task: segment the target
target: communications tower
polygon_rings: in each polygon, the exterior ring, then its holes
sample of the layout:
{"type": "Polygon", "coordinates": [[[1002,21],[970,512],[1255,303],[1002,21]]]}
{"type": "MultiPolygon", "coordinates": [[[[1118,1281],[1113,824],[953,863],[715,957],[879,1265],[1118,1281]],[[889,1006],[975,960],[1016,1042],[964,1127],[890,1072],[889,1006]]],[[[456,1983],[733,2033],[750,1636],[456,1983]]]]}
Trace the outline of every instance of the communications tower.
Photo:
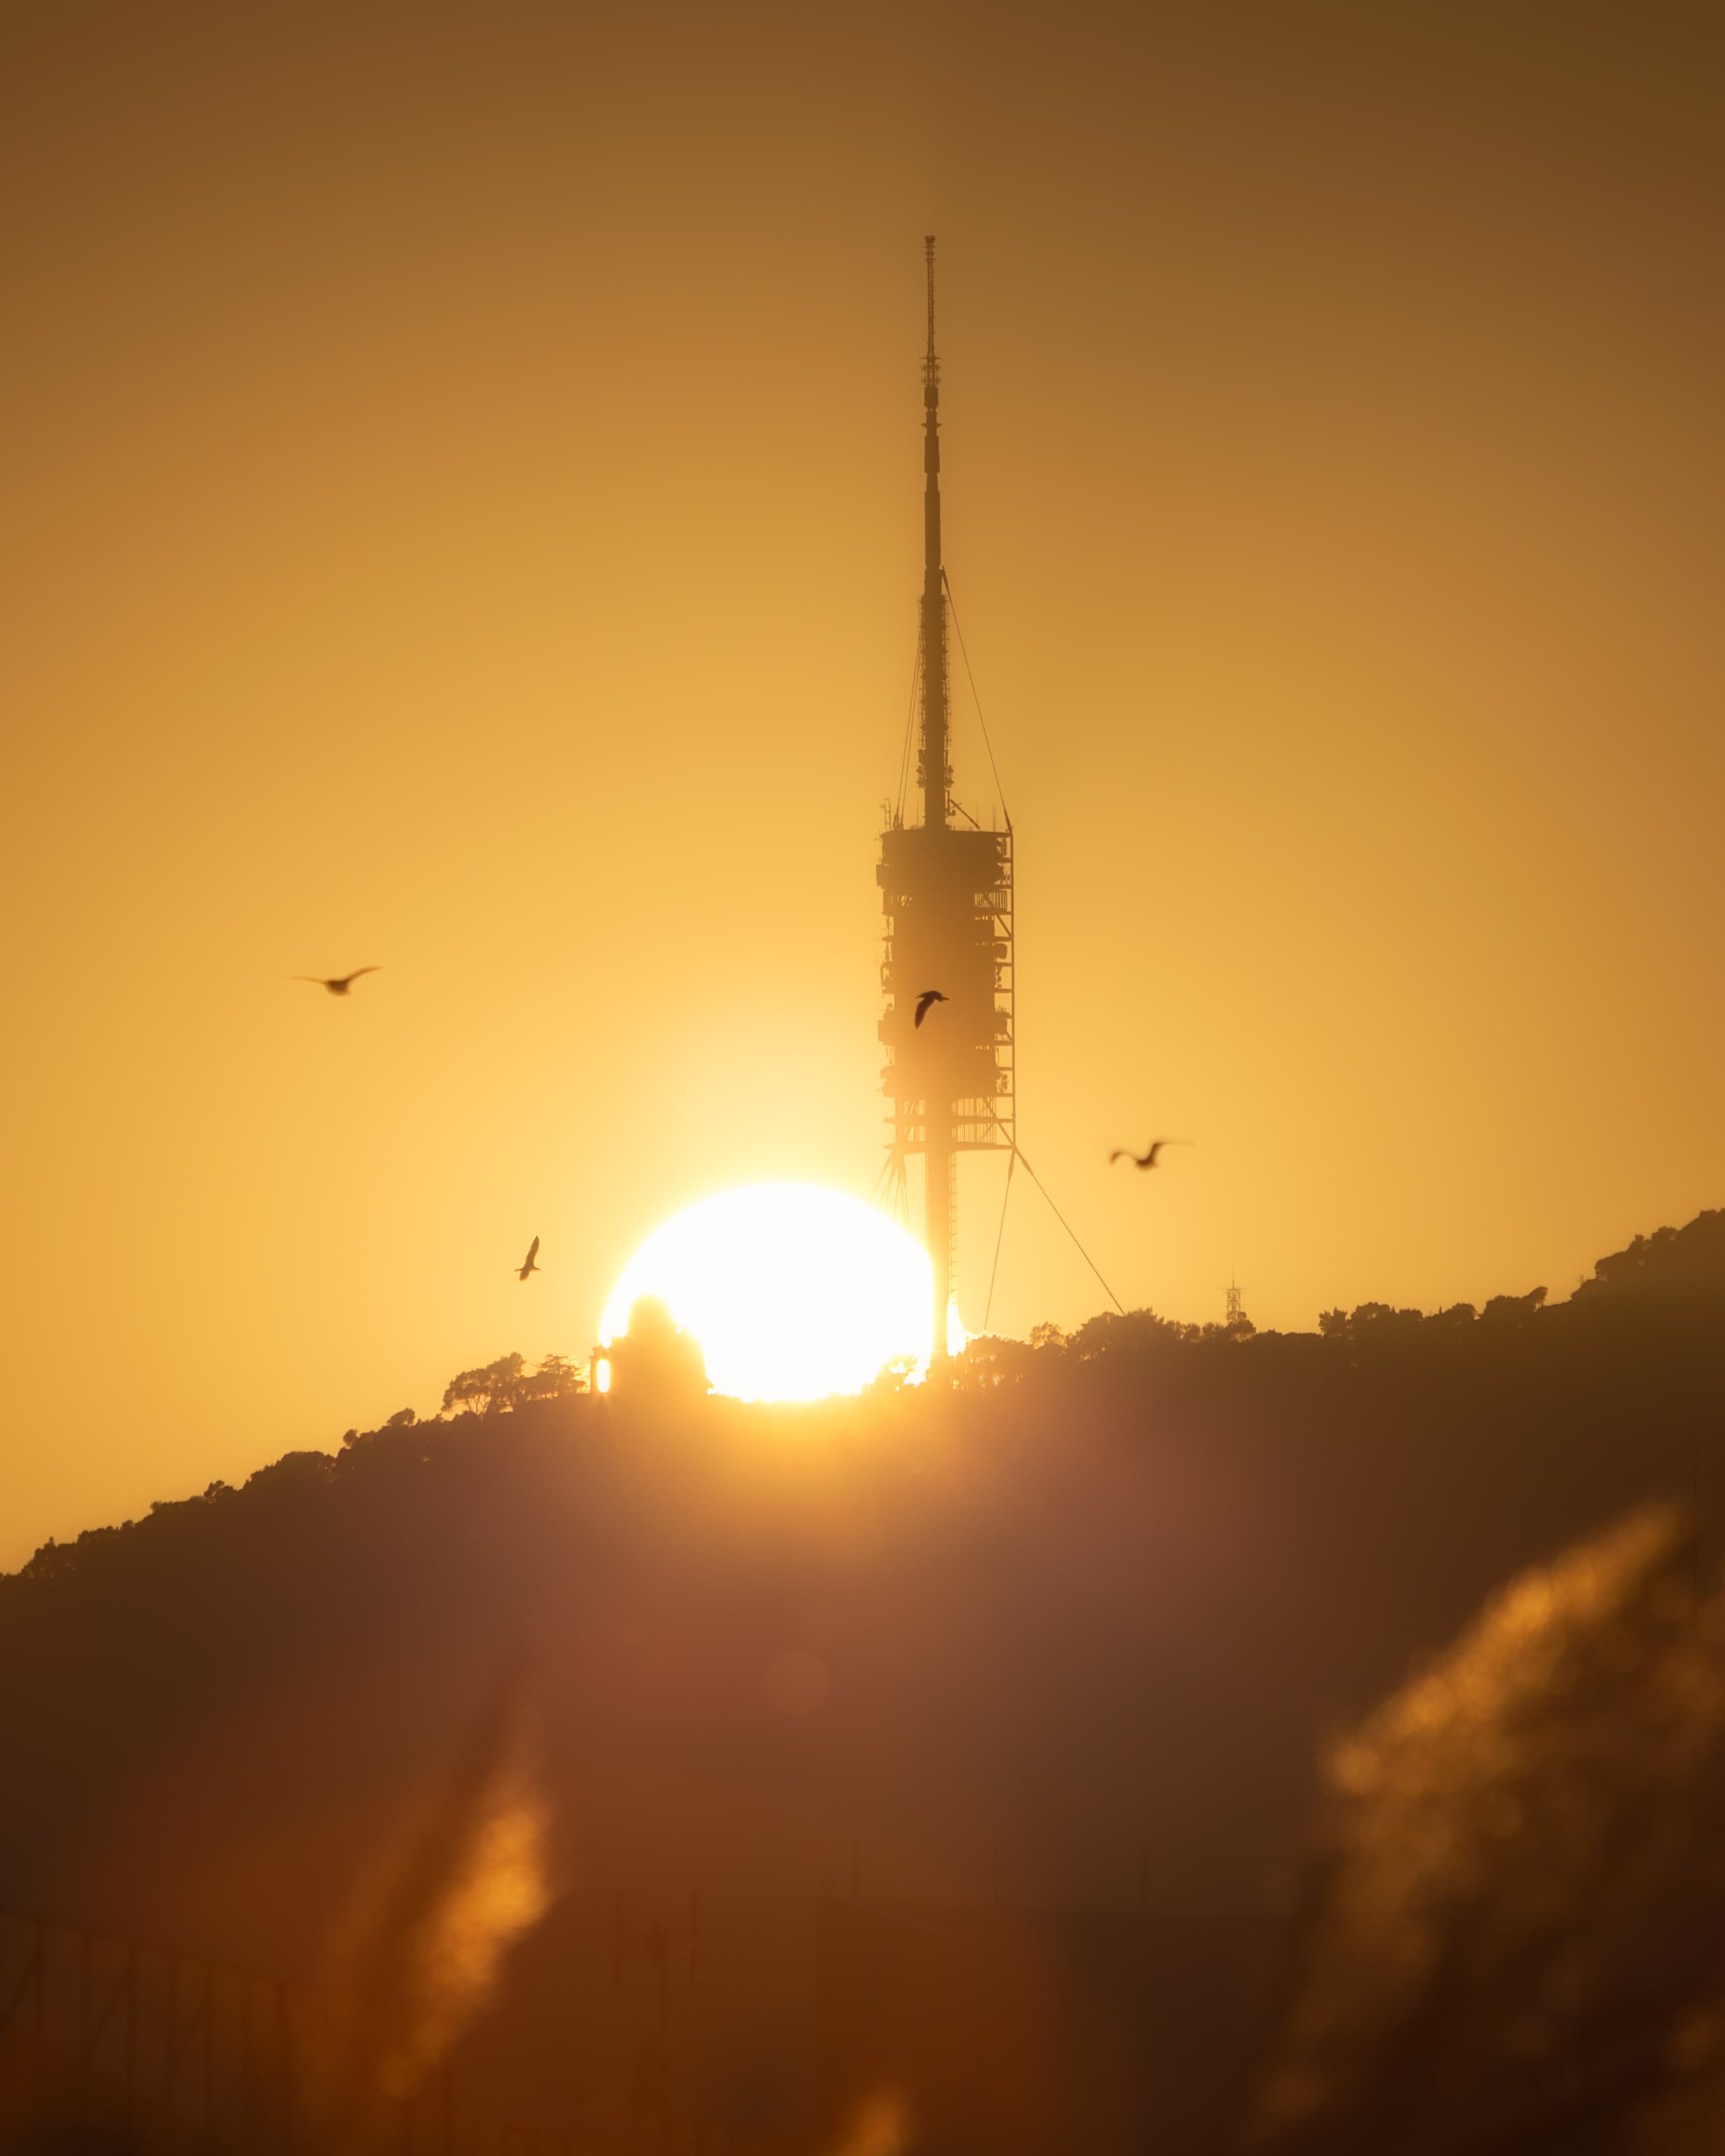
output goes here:
{"type": "Polygon", "coordinates": [[[947,1316],[955,1292],[957,1155],[1014,1147],[1013,833],[1002,804],[1003,829],[984,828],[952,798],[948,659],[949,596],[942,563],[938,414],[940,370],[935,348],[933,238],[927,239],[927,341],[924,365],[924,564],[914,706],[921,821],[907,821],[903,792],[883,834],[877,874],[886,922],[881,978],[886,1008],[877,1030],[888,1054],[882,1081],[891,1108],[891,1166],[902,1183],[909,1157],[922,1156],[926,1242],[933,1268],[933,1358],[937,1365],[947,1358],[947,1316]],[[918,998],[931,988],[942,992],[919,1028],[913,1023],[918,998]]]}

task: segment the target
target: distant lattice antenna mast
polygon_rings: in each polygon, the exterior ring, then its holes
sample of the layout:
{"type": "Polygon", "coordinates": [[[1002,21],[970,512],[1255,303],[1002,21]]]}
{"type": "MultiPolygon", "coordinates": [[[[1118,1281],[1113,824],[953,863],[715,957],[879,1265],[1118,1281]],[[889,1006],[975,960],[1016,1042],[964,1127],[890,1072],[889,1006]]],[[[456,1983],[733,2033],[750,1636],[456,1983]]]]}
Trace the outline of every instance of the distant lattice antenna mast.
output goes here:
{"type": "Polygon", "coordinates": [[[1231,1328],[1243,1322],[1244,1314],[1241,1290],[1236,1278],[1231,1276],[1226,1299],[1226,1325],[1231,1328]]]}

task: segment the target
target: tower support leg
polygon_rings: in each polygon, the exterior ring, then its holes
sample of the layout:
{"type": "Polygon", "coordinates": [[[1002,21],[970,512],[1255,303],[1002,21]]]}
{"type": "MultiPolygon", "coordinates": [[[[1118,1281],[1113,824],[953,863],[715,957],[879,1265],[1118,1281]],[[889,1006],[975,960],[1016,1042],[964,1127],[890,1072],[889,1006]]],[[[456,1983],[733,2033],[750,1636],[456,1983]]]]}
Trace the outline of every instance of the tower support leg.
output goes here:
{"type": "Polygon", "coordinates": [[[949,1132],[937,1127],[931,1114],[925,1162],[926,1187],[925,1239],[932,1269],[932,1343],[931,1368],[943,1366],[947,1361],[947,1314],[953,1294],[954,1250],[954,1173],[957,1160],[951,1147],[949,1132]]]}

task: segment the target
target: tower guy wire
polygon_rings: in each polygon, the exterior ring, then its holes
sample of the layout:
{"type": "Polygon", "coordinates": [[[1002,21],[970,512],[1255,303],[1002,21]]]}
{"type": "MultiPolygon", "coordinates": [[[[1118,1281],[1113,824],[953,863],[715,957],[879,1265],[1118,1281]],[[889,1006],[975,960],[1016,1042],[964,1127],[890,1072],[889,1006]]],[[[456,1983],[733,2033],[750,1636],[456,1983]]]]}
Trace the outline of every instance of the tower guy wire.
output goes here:
{"type": "Polygon", "coordinates": [[[1012,820],[981,703],[948,577],[943,567],[942,575],[947,608],[957,639],[981,732],[1008,831],[1012,830],[1012,820]]]}
{"type": "Polygon", "coordinates": [[[1018,1160],[1015,1147],[1009,1154],[1002,1203],[982,1331],[986,1334],[988,1328],[1002,1246],[1004,1242],[1004,1232],[1013,1174],[1018,1160]]]}
{"type": "Polygon", "coordinates": [[[1012,1147],[1014,1157],[1024,1165],[1027,1173],[1066,1234],[1121,1315],[1127,1314],[1125,1307],[1076,1232],[1063,1214],[1015,1140],[1012,1147]]]}
{"type": "Polygon", "coordinates": [[[906,731],[901,754],[899,783],[896,798],[895,811],[897,820],[902,823],[912,763],[917,709],[922,684],[922,649],[920,638],[913,661],[906,731]]]}
{"type": "MultiPolygon", "coordinates": [[[[1013,1158],[1023,1163],[1028,1174],[1061,1226],[1121,1315],[1127,1315],[1126,1309],[1075,1230],[1065,1217],[1019,1145],[1014,1131],[1006,1137],[1013,1158]]],[[[1003,1203],[1002,1229],[1004,1232],[1004,1207],[1003,1203]]]]}

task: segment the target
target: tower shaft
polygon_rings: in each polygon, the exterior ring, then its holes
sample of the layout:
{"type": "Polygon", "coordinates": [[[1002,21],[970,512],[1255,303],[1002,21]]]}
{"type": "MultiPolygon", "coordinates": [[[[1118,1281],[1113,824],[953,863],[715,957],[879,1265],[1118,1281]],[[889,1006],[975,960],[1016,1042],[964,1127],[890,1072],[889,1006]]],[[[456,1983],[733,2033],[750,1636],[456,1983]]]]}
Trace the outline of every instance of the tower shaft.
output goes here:
{"type": "MultiPolygon", "coordinates": [[[[935,346],[934,293],[934,238],[925,241],[927,297],[927,338],[924,367],[925,567],[921,611],[922,720],[919,764],[925,829],[932,833],[947,827],[950,790],[947,647],[941,522],[939,426],[939,365],[935,346]]],[[[925,1100],[925,1239],[932,1268],[932,1361],[939,1365],[947,1356],[947,1313],[952,1301],[955,1213],[952,1101],[931,1096],[925,1100]]]]}
{"type": "Polygon", "coordinates": [[[953,799],[948,644],[951,613],[942,559],[939,426],[940,372],[934,338],[933,239],[925,243],[929,330],[924,362],[924,571],[919,612],[916,783],[922,795],[920,819],[906,821],[903,789],[884,830],[876,874],[886,921],[881,983],[887,1002],[877,1033],[889,1055],[881,1079],[891,1110],[891,1161],[901,1176],[910,1154],[923,1156],[925,1241],[932,1270],[932,1361],[947,1361],[948,1314],[954,1298],[957,1168],[959,1153],[1010,1148],[1015,1141],[1012,824],[985,829],[953,799]],[[928,990],[940,992],[932,1007],[923,1008],[928,990]]]}

